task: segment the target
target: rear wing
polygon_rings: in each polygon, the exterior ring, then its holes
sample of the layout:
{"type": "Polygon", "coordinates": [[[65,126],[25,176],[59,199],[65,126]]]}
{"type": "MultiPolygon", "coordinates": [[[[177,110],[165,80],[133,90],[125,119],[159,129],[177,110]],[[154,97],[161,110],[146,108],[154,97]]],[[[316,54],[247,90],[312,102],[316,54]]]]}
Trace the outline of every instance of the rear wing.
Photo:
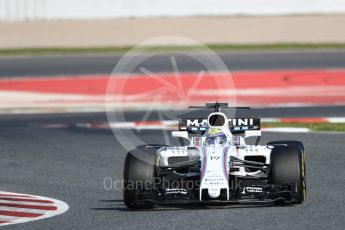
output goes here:
{"type": "MultiPolygon", "coordinates": [[[[228,119],[228,125],[231,132],[234,133],[239,134],[243,133],[247,130],[260,130],[261,126],[260,125],[260,119],[258,118],[230,118],[232,119],[228,119]]],[[[197,118],[184,118],[179,120],[179,130],[182,131],[187,131],[192,134],[202,134],[207,130],[208,126],[208,124],[207,119],[197,118]]]]}

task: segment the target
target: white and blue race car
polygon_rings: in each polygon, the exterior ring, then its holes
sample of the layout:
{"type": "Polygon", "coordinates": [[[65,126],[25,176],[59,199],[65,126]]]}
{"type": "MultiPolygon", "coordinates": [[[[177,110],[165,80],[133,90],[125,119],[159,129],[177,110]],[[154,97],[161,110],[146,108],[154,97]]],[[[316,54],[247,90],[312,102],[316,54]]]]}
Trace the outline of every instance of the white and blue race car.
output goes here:
{"type": "Polygon", "coordinates": [[[266,145],[258,145],[261,136],[260,125],[260,119],[256,117],[251,117],[249,108],[233,108],[224,103],[212,103],[202,107],[191,107],[191,112],[180,119],[179,131],[173,131],[172,136],[180,139],[181,146],[149,145],[142,145],[133,150],[128,152],[125,162],[124,171],[124,204],[131,209],[151,209],[158,205],[193,205],[264,204],[300,204],[306,199],[305,155],[303,143],[296,141],[278,141],[270,142],[266,145]],[[244,111],[245,117],[228,118],[226,115],[228,110],[244,111]],[[256,137],[255,143],[251,145],[246,143],[249,137],[256,137]]]}

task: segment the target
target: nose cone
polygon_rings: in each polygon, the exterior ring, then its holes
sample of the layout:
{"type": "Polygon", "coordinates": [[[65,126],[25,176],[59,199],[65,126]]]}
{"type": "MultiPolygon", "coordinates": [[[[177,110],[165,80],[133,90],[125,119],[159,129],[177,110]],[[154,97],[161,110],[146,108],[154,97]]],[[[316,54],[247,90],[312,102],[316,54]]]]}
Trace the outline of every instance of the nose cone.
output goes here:
{"type": "Polygon", "coordinates": [[[219,197],[220,195],[220,189],[208,189],[208,193],[209,197],[214,199],[219,197]]]}

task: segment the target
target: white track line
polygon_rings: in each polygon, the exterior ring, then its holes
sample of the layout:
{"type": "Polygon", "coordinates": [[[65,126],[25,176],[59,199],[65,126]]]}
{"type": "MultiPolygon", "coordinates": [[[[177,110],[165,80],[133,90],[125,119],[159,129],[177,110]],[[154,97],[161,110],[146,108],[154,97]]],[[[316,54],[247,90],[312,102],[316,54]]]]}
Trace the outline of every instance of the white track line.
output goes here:
{"type": "Polygon", "coordinates": [[[331,123],[345,123],[345,117],[335,117],[331,118],[328,118],[328,122],[331,123]]]}
{"type": "Polygon", "coordinates": [[[309,133],[311,130],[307,128],[299,128],[287,127],[283,127],[281,128],[262,128],[261,130],[264,132],[271,132],[288,133],[309,133]]]}
{"type": "Polygon", "coordinates": [[[4,207],[0,206],[0,211],[7,211],[20,212],[31,213],[40,214],[44,214],[48,211],[44,210],[31,209],[25,208],[9,207],[4,207]]]}
{"type": "Polygon", "coordinates": [[[17,219],[17,217],[9,216],[0,216],[0,221],[12,221],[16,219],[17,219]]]}
{"type": "Polygon", "coordinates": [[[43,203],[37,202],[21,201],[13,201],[3,200],[0,198],[2,204],[11,204],[15,202],[16,204],[27,205],[43,206],[53,206],[56,204],[52,203],[43,203]]]}

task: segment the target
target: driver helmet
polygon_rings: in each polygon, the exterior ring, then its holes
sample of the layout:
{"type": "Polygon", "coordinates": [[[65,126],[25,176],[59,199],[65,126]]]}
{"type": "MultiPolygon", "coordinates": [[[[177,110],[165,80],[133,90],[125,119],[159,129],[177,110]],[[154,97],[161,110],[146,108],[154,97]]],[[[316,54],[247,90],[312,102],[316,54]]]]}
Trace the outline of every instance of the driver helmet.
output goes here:
{"type": "Polygon", "coordinates": [[[225,133],[220,130],[210,130],[210,132],[208,133],[205,141],[206,145],[212,145],[216,144],[221,145],[225,144],[227,141],[227,137],[225,133]]]}

